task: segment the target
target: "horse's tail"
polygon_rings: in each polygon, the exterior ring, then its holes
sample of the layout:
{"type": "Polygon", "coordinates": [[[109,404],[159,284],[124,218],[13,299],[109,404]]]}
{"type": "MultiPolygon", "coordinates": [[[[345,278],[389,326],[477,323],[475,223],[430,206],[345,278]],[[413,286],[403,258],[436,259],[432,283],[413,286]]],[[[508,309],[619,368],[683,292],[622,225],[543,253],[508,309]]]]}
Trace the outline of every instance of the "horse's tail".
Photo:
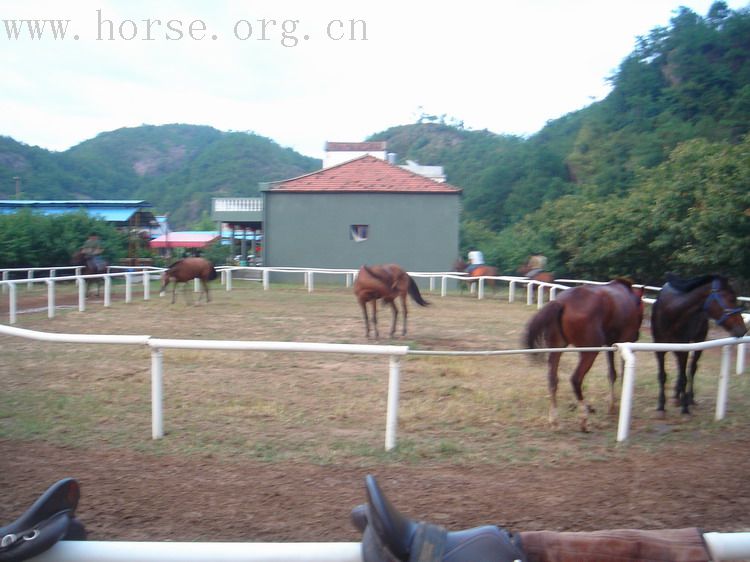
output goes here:
{"type": "Polygon", "coordinates": [[[218,273],[214,265],[210,263],[210,269],[208,275],[208,281],[212,281],[216,279],[218,277],[218,273]]]}
{"type": "Polygon", "coordinates": [[[422,297],[417,284],[416,283],[413,278],[407,275],[409,283],[408,287],[408,291],[410,295],[415,302],[421,306],[428,306],[430,303],[424,300],[422,297]]]}
{"type": "Polygon", "coordinates": [[[558,334],[561,330],[561,321],[562,313],[564,308],[562,304],[557,301],[551,301],[544,306],[540,311],[535,314],[527,324],[522,343],[529,349],[536,349],[544,347],[546,342],[549,341],[551,335],[558,334]]]}

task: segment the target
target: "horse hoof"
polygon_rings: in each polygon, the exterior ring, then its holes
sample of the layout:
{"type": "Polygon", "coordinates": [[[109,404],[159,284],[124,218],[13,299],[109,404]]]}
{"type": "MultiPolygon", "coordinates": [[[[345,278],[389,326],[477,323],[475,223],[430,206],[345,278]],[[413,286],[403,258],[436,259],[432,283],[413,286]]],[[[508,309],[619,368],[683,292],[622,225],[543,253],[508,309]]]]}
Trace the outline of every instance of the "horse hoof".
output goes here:
{"type": "Polygon", "coordinates": [[[656,413],[655,417],[660,420],[662,420],[666,419],[666,412],[663,410],[657,410],[656,413]]]}

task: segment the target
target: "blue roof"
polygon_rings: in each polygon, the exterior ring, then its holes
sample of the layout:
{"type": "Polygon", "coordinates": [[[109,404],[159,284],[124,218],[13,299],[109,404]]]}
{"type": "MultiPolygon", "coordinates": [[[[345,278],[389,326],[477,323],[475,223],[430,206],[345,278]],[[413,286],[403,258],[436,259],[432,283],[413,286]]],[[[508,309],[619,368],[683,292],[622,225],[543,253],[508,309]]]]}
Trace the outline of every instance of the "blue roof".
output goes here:
{"type": "Polygon", "coordinates": [[[142,200],[82,200],[60,201],[0,200],[0,214],[11,214],[21,209],[26,208],[45,215],[54,215],[84,210],[91,216],[110,222],[126,222],[136,213],[152,206],[149,202],[142,200]]]}

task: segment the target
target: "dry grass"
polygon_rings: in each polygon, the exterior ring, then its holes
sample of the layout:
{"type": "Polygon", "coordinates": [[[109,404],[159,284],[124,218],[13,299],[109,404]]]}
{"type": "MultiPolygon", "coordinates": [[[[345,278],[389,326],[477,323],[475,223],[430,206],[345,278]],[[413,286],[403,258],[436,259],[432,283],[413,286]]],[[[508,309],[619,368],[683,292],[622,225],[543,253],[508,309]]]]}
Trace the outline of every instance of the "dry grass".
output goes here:
{"type": "MultiPolygon", "coordinates": [[[[2,354],[0,361],[0,438],[37,439],[89,446],[116,446],[157,453],[186,454],[200,453],[228,457],[320,462],[474,463],[558,463],[570,459],[609,460],[623,453],[615,442],[617,418],[606,414],[608,395],[604,357],[599,358],[586,379],[585,395],[598,411],[591,419],[591,434],[579,434],[567,377],[577,356],[565,354],[559,395],[562,430],[548,430],[545,365],[523,356],[465,357],[411,356],[403,359],[397,451],[383,453],[388,367],[386,357],[322,354],[173,350],[164,351],[165,389],[164,413],[166,437],[156,442],[150,439],[150,359],[148,350],[134,347],[56,344],[1,337],[2,354]]],[[[45,310],[19,315],[18,326],[47,332],[147,334],[157,337],[350,343],[366,343],[360,312],[349,289],[319,286],[313,294],[298,286],[276,285],[266,292],[256,283],[236,283],[230,294],[215,287],[211,304],[187,305],[182,294],[175,305],[152,290],[152,300],[126,304],[118,296],[109,309],[93,303],[85,313],[65,308],[48,321],[45,310]]],[[[479,302],[465,294],[425,295],[432,307],[410,306],[409,335],[392,342],[423,350],[517,349],[525,323],[537,309],[521,303],[509,304],[504,293],[479,302]]],[[[656,398],[654,357],[640,355],[630,447],[652,449],[677,440],[712,440],[726,432],[745,432],[750,420],[748,376],[732,377],[727,421],[713,423],[720,353],[705,352],[697,380],[697,396],[701,403],[692,420],[683,423],[673,407],[666,422],[653,417],[656,398]]],[[[386,333],[391,314],[384,310],[380,314],[381,333],[386,333]]],[[[58,303],[74,290],[60,289],[58,303]]]]}

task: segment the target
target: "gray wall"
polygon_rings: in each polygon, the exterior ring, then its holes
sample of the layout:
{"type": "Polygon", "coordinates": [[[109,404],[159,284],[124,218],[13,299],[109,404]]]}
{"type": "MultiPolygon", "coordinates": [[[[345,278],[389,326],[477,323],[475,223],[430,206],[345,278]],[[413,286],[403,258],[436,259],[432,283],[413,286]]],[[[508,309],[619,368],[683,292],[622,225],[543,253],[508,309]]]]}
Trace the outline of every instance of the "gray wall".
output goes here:
{"type": "Polygon", "coordinates": [[[423,193],[287,193],[268,191],[264,193],[265,231],[264,265],[274,266],[346,268],[357,268],[364,264],[395,263],[410,271],[451,271],[458,252],[460,194],[423,193]],[[367,241],[357,242],[350,239],[350,226],[356,224],[369,225],[369,232],[367,241]]]}

